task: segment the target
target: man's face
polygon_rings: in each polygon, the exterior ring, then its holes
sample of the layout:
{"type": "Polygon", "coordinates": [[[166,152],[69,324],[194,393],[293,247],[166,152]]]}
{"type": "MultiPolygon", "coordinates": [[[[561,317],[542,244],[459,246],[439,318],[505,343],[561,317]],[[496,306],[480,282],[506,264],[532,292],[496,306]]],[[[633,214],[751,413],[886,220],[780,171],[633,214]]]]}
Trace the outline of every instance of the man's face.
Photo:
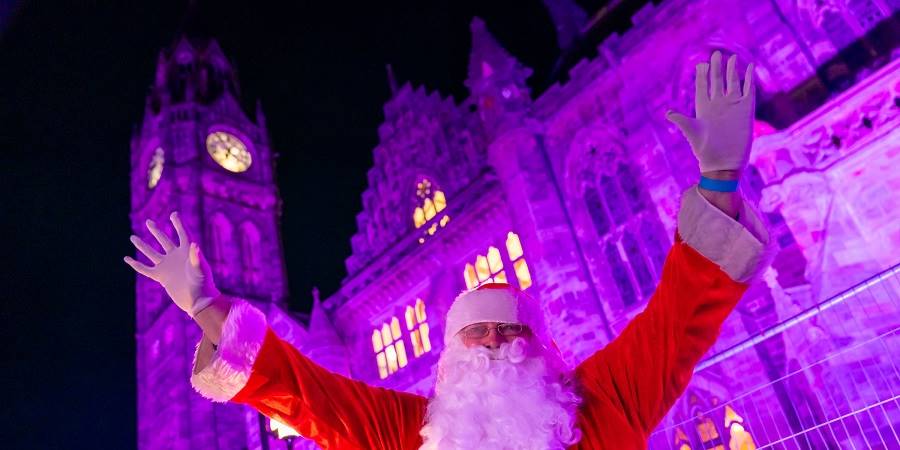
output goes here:
{"type": "Polygon", "coordinates": [[[509,343],[513,341],[518,337],[528,338],[530,334],[528,328],[521,324],[513,323],[485,322],[480,322],[468,326],[462,329],[458,334],[463,343],[467,348],[471,348],[481,346],[491,349],[498,349],[502,343],[509,343]]]}

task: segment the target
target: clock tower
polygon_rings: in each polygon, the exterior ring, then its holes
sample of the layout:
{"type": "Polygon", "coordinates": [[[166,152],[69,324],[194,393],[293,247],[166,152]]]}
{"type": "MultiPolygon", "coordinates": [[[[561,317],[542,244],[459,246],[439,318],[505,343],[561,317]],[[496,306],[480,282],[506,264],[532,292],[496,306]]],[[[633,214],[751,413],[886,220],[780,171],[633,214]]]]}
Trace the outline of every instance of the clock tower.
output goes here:
{"type": "MultiPolygon", "coordinates": [[[[252,120],[241,108],[238,82],[232,66],[215,40],[190,38],[184,35],[159,54],[154,81],[147,98],[143,121],[131,139],[131,221],[133,233],[150,242],[156,242],[146,230],[145,221],[150,218],[171,235],[175,235],[167,216],[176,209],[193,240],[199,243],[210,263],[219,289],[225,294],[249,300],[265,311],[272,305],[285,306],[287,289],[280,230],[281,201],[275,183],[274,160],[263,115],[258,105],[252,120]]],[[[155,282],[138,275],[136,283],[136,323],[139,449],[246,448],[258,441],[259,420],[256,413],[236,405],[212,403],[196,394],[189,384],[190,366],[200,331],[155,282]]]]}

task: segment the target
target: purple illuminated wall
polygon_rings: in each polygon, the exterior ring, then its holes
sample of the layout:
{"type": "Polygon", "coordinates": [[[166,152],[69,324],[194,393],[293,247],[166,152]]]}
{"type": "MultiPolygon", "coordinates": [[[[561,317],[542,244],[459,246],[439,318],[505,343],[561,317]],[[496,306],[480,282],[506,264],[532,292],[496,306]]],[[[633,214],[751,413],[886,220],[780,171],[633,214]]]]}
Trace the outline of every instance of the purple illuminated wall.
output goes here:
{"type": "MultiPolygon", "coordinates": [[[[431,392],[447,307],[458,292],[486,277],[517,283],[540,300],[566,362],[574,365],[610,341],[646,303],[673,235],[680,192],[697,179],[696,164],[684,139],[662,116],[668,107],[691,111],[694,65],[716,48],[756,63],[759,82],[757,137],[743,191],[759,203],[781,252],[725,324],[720,340],[701,364],[687,392],[651,438],[651,448],[802,448],[893,448],[900,445],[899,356],[900,260],[900,63],[896,0],[833,2],[673,0],[639,10],[629,31],[601,42],[596,57],[580,61],[561,82],[534,98],[525,82],[531,71],[503,49],[480,19],[474,19],[467,86],[471,95],[460,102],[409,84],[395,88],[385,110],[347,265],[348,275],[338,292],[315,304],[309,319],[300,322],[283,310],[286,295],[278,225],[278,195],[271,176],[270,150],[261,111],[251,122],[235,103],[236,81],[216,44],[181,41],[162,54],[143,125],[133,140],[133,227],[140,235],[146,217],[163,224],[166,211],[180,208],[189,227],[216,256],[217,279],[229,293],[255,301],[266,310],[276,331],[324,366],[373,384],[425,394],[431,392]],[[215,164],[206,150],[206,134],[225,129],[246,144],[254,159],[248,172],[232,173],[215,164]],[[164,149],[165,162],[159,184],[150,190],[146,178],[157,148],[164,149]],[[845,52],[860,48],[869,56],[863,67],[846,61],[845,52]],[[520,240],[521,252],[511,242],[511,232],[520,240]]],[[[151,282],[137,279],[140,448],[230,448],[261,448],[261,423],[255,413],[230,406],[213,406],[190,391],[186,376],[198,332],[151,282]]],[[[585,16],[570,1],[546,1],[558,22],[585,16]]],[[[265,438],[270,449],[284,445],[265,438]]]]}

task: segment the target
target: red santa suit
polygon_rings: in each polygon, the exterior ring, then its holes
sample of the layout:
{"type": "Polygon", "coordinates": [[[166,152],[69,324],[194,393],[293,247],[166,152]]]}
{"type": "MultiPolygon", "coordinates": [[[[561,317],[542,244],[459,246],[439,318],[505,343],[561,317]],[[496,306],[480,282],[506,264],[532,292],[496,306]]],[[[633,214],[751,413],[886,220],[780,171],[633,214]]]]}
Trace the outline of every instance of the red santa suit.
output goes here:
{"type": "MultiPolygon", "coordinates": [[[[747,283],[765,264],[768,254],[768,236],[755,213],[746,205],[736,222],[703,199],[695,187],[685,192],[678,220],[677,238],[665,261],[660,283],[644,310],[611,343],[579,364],[573,371],[582,401],[577,412],[576,423],[582,438],[572,449],[644,449],[649,435],[686,387],[696,364],[716,339],[721,325],[747,287],[747,283]]],[[[200,345],[191,382],[200,394],[215,401],[230,401],[245,404],[290,426],[325,449],[417,449],[423,443],[420,435],[428,402],[425,397],[372,386],[326,371],[268,329],[264,315],[244,301],[234,304],[223,327],[221,341],[215,353],[203,355],[200,345]]]]}

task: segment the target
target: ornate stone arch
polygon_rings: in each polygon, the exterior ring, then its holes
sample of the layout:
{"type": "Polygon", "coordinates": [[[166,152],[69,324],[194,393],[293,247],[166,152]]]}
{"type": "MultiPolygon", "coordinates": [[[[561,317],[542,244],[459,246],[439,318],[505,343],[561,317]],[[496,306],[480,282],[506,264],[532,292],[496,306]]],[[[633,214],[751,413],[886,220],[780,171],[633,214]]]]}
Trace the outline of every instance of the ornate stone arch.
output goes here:
{"type": "Polygon", "coordinates": [[[568,153],[564,161],[564,174],[565,186],[568,196],[579,199],[584,196],[584,183],[592,180],[596,175],[607,173],[615,168],[622,159],[624,154],[623,136],[616,130],[601,121],[595,121],[577,132],[570,144],[568,153]]]}

